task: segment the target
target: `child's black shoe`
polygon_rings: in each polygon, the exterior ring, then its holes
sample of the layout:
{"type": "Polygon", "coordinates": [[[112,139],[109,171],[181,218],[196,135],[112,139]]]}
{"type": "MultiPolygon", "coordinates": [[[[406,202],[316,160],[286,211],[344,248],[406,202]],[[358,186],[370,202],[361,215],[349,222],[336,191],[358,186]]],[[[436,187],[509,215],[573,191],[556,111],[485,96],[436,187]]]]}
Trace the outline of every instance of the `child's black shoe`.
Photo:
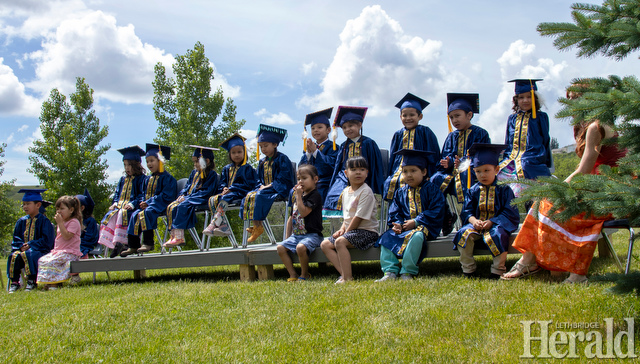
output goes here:
{"type": "Polygon", "coordinates": [[[19,290],[20,288],[20,284],[16,282],[12,282],[10,285],[9,290],[8,288],[8,293],[13,293],[19,290]]]}
{"type": "Polygon", "coordinates": [[[120,254],[124,249],[124,247],[122,243],[116,243],[110,254],[110,258],[114,258],[120,255],[120,254]]]}
{"type": "Polygon", "coordinates": [[[36,281],[32,280],[28,280],[25,287],[25,291],[31,291],[37,289],[37,286],[36,281]]]}

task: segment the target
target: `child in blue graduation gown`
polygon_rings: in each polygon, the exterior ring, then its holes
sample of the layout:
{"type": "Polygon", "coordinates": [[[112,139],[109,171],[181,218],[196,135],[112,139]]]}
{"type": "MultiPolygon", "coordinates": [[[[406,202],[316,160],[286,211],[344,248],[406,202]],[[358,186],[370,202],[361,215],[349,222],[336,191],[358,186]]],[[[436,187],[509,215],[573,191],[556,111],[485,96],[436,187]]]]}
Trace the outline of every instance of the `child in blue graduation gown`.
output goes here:
{"type": "Polygon", "coordinates": [[[27,276],[26,291],[30,291],[37,288],[36,282],[39,258],[47,254],[53,249],[54,245],[55,233],[54,228],[50,221],[44,214],[44,208],[51,203],[42,199],[41,193],[47,190],[42,189],[20,189],[18,193],[24,193],[22,200],[22,209],[27,215],[18,219],[14,228],[13,239],[11,245],[11,252],[8,259],[6,272],[9,280],[9,294],[17,291],[20,287],[20,273],[23,268],[27,276]]]}
{"type": "MultiPolygon", "coordinates": [[[[431,182],[438,186],[445,196],[450,195],[456,196],[458,203],[463,203],[466,190],[476,182],[473,172],[469,173],[470,168],[460,171],[458,169],[461,160],[467,158],[468,150],[473,143],[490,143],[489,133],[484,129],[471,123],[474,113],[479,113],[479,94],[447,93],[448,107],[448,119],[456,130],[449,133],[442,148],[442,158],[437,168],[437,172],[431,178],[431,182]]],[[[446,205],[443,229],[443,236],[449,235],[457,218],[446,205]]]]}
{"type": "Polygon", "coordinates": [[[128,243],[127,232],[130,214],[138,208],[139,204],[143,197],[143,186],[145,178],[144,170],[141,164],[141,157],[146,153],[138,145],[117,150],[123,155],[123,161],[125,169],[125,174],[119,181],[113,197],[112,204],[101,222],[99,239],[99,243],[113,249],[110,257],[116,257],[121,251],[125,250],[128,243]]]}
{"type": "Polygon", "coordinates": [[[383,198],[388,201],[392,199],[396,190],[401,187],[403,183],[402,174],[402,156],[395,153],[402,149],[413,149],[429,151],[428,176],[432,176],[436,170],[436,166],[440,158],[440,148],[436,136],[429,127],[419,124],[423,117],[422,110],[428,106],[428,102],[408,92],[395,106],[401,110],[400,117],[404,127],[394,133],[391,144],[390,151],[390,165],[389,174],[384,183],[384,189],[383,198]]]}
{"type": "Polygon", "coordinates": [[[344,189],[349,185],[347,176],[345,175],[346,161],[350,158],[356,156],[361,156],[365,158],[369,167],[369,173],[365,183],[372,189],[374,194],[381,194],[384,181],[384,175],[380,150],[374,140],[361,134],[362,125],[368,108],[363,107],[339,106],[334,122],[334,128],[340,126],[347,139],[340,147],[336,160],[330,184],[329,190],[325,199],[323,214],[341,216],[342,212],[337,207],[340,196],[344,189]]]}
{"type": "Polygon", "coordinates": [[[396,279],[399,274],[403,280],[410,280],[418,274],[418,265],[426,255],[428,247],[427,241],[436,239],[440,232],[443,220],[445,200],[438,187],[429,181],[428,170],[430,152],[418,150],[403,149],[395,153],[402,157],[402,171],[404,178],[404,185],[396,190],[394,197],[390,204],[388,222],[389,229],[380,238],[381,251],[380,260],[384,276],[378,282],[396,279]],[[402,264],[398,261],[402,257],[402,264]]]}
{"type": "Polygon", "coordinates": [[[145,158],[150,175],[145,177],[144,188],[144,197],[140,204],[140,208],[132,214],[127,231],[128,235],[128,249],[120,254],[123,258],[131,254],[148,252],[154,249],[154,231],[157,227],[157,220],[166,210],[169,204],[176,199],[177,191],[177,183],[175,178],[166,170],[164,165],[166,160],[170,160],[171,149],[169,147],[151,143],[147,143],[145,158]],[[141,232],[143,237],[142,247],[140,236],[141,232]]]}
{"type": "Polygon", "coordinates": [[[246,241],[250,243],[254,242],[264,231],[262,222],[267,216],[273,203],[277,198],[285,200],[294,184],[295,175],[290,159],[285,155],[277,150],[277,146],[286,139],[287,131],[276,127],[260,124],[258,130],[258,148],[266,156],[260,160],[257,174],[258,182],[254,189],[243,199],[241,213],[244,220],[252,220],[254,225],[246,230],[252,235],[246,241]]]}
{"type": "Polygon", "coordinates": [[[169,248],[185,245],[184,230],[194,227],[196,223],[196,219],[195,208],[201,206],[206,207],[209,198],[219,190],[219,182],[215,167],[213,151],[218,149],[199,146],[191,145],[194,149],[192,157],[194,168],[183,190],[178,193],[178,198],[167,206],[167,214],[168,224],[171,228],[171,239],[162,246],[169,248]]]}
{"type": "Polygon", "coordinates": [[[333,108],[323,110],[306,115],[305,124],[305,134],[306,132],[306,125],[310,125],[312,137],[315,141],[310,138],[305,138],[304,142],[305,146],[303,154],[299,164],[309,164],[315,166],[319,175],[319,179],[316,186],[318,191],[321,195],[323,204],[328,192],[338,152],[335,143],[328,138],[331,131],[330,119],[333,108]]]}
{"type": "MultiPolygon", "coordinates": [[[[84,194],[74,196],[79,200],[81,207],[83,221],[82,222],[83,229],[81,235],[80,250],[82,254],[81,259],[85,259],[88,258],[88,253],[95,249],[98,242],[99,232],[98,224],[93,215],[95,204],[88,190],[85,187],[84,194]]],[[[78,284],[81,280],[78,273],[71,273],[71,278],[68,284],[78,284]]]]}
{"type": "Polygon", "coordinates": [[[454,237],[454,245],[460,252],[460,259],[464,275],[470,277],[475,275],[476,266],[473,254],[475,242],[482,241],[489,249],[494,258],[491,268],[491,278],[496,279],[506,272],[505,264],[506,260],[510,234],[517,229],[519,222],[519,215],[517,207],[511,205],[514,195],[512,189],[507,185],[497,185],[498,157],[500,153],[507,146],[475,143],[470,150],[473,166],[478,182],[469,189],[466,194],[461,218],[464,224],[454,237]]]}
{"type": "Polygon", "coordinates": [[[209,199],[209,207],[213,216],[210,223],[203,232],[205,235],[214,236],[229,236],[232,232],[230,228],[222,219],[228,206],[233,203],[240,203],[247,193],[255,188],[257,181],[257,176],[255,170],[247,161],[248,156],[245,143],[245,138],[236,132],[234,135],[224,141],[220,146],[228,152],[231,163],[227,164],[223,169],[221,173],[221,192],[209,199]]]}
{"type": "MultiPolygon", "coordinates": [[[[548,115],[540,110],[540,102],[536,93],[537,87],[536,82],[541,79],[516,79],[508,82],[515,82],[515,95],[513,99],[513,109],[514,113],[509,116],[507,124],[505,139],[506,148],[503,159],[499,165],[500,171],[498,180],[517,179],[535,179],[540,176],[550,176],[551,157],[549,127],[549,120],[548,115]]],[[[510,184],[517,198],[522,187],[516,184],[510,184]]]]}

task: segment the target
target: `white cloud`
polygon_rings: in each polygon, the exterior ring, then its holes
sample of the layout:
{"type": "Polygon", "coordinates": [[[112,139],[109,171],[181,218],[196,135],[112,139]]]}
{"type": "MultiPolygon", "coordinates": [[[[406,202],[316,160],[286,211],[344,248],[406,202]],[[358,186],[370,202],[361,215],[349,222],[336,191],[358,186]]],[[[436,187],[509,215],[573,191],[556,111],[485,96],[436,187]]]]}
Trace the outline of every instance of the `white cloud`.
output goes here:
{"type": "Polygon", "coordinates": [[[7,36],[9,42],[14,37],[22,38],[28,41],[37,38],[47,36],[54,29],[58,27],[61,22],[72,17],[79,17],[89,12],[89,11],[82,0],[55,0],[51,1],[29,0],[21,0],[19,1],[4,1],[0,10],[0,22],[7,18],[18,19],[26,19],[19,26],[7,25],[2,24],[0,31],[7,36]]]}
{"type": "Polygon", "coordinates": [[[254,113],[255,116],[262,116],[267,114],[268,113],[266,109],[264,108],[261,109],[255,112],[254,113]]]}
{"type": "Polygon", "coordinates": [[[261,117],[261,123],[272,125],[292,125],[300,123],[292,119],[288,114],[282,112],[276,113],[278,114],[273,114],[269,112],[264,108],[263,108],[254,113],[254,115],[261,117]]]}
{"type": "Polygon", "coordinates": [[[123,176],[125,172],[123,166],[122,168],[122,164],[119,164],[118,167],[113,169],[109,168],[107,170],[107,179],[106,179],[108,183],[113,183],[117,181],[123,176]]]}
{"type": "Polygon", "coordinates": [[[10,144],[13,142],[14,138],[14,133],[11,133],[7,138],[5,141],[5,143],[10,144]]]}
{"type": "Polygon", "coordinates": [[[26,94],[25,86],[18,78],[10,67],[4,64],[4,58],[0,57],[0,115],[16,115],[33,117],[39,115],[40,107],[40,101],[33,97],[26,94]]]}
{"type": "Polygon", "coordinates": [[[247,139],[246,141],[246,145],[250,153],[255,152],[257,144],[257,130],[247,129],[241,129],[240,128],[239,133],[240,134],[247,139]]]}
{"type": "Polygon", "coordinates": [[[316,63],[312,61],[312,62],[302,64],[301,70],[304,75],[308,75],[317,65],[316,63]]]}
{"type": "Polygon", "coordinates": [[[383,116],[393,110],[393,105],[408,91],[427,99],[442,98],[447,89],[463,89],[470,86],[468,78],[444,65],[440,56],[443,42],[407,35],[397,21],[389,17],[379,5],[365,7],[356,19],[348,20],[340,36],[341,41],[321,83],[322,90],[319,94],[303,97],[298,101],[299,105],[317,109],[330,105],[345,104],[370,106],[367,116],[383,116]]]}
{"type": "Polygon", "coordinates": [[[29,149],[32,145],[34,140],[43,140],[43,137],[40,126],[30,136],[25,138],[17,143],[12,143],[11,150],[23,154],[29,154],[29,149]]]}
{"type": "Polygon", "coordinates": [[[25,124],[23,125],[19,128],[16,130],[19,132],[23,132],[28,129],[28,125],[25,124]]]}
{"type": "Polygon", "coordinates": [[[210,64],[214,71],[214,78],[211,83],[212,91],[215,91],[221,85],[225,99],[229,97],[234,99],[240,95],[240,86],[233,86],[229,84],[226,78],[222,73],[218,73],[213,63],[210,64]]]}

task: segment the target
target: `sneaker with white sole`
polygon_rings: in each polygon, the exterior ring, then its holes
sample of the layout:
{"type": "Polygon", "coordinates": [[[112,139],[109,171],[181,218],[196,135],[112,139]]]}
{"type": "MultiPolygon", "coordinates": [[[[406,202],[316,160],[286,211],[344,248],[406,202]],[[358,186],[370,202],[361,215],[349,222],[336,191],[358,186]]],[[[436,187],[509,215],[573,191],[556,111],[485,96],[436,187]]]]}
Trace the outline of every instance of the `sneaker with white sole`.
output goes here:
{"type": "Polygon", "coordinates": [[[397,274],[392,272],[385,272],[384,276],[381,278],[375,281],[376,282],[382,282],[396,280],[397,278],[397,274]]]}
{"type": "Polygon", "coordinates": [[[400,279],[403,281],[412,281],[414,278],[411,274],[405,273],[401,275],[400,279]]]}
{"type": "Polygon", "coordinates": [[[215,228],[213,231],[213,235],[216,236],[229,236],[233,233],[232,232],[228,225],[225,224],[215,228]]]}

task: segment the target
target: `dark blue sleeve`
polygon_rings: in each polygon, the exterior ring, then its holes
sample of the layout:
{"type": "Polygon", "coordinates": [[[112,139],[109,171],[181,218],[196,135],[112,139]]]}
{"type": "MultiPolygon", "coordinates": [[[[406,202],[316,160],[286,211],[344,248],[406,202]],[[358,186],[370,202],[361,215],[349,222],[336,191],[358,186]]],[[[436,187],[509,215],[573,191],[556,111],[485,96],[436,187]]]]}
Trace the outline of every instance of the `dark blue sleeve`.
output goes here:
{"type": "Polygon", "coordinates": [[[402,207],[406,204],[405,197],[406,189],[404,188],[399,188],[394,192],[394,196],[389,206],[387,225],[391,227],[393,223],[404,224],[405,218],[402,207]]]}
{"type": "Polygon", "coordinates": [[[83,221],[84,229],[81,236],[81,244],[80,249],[83,255],[87,254],[88,252],[93,250],[96,245],[98,241],[99,234],[98,225],[94,217],[89,217],[83,221]]]}
{"type": "Polygon", "coordinates": [[[460,214],[460,218],[463,225],[468,223],[469,218],[475,215],[475,207],[478,205],[476,196],[478,193],[478,189],[477,184],[466,191],[462,210],[460,214]]]}
{"type": "Polygon", "coordinates": [[[55,234],[54,228],[48,218],[42,214],[40,214],[36,223],[36,231],[34,240],[28,242],[29,246],[33,249],[46,254],[54,248],[55,234]]]}
{"type": "Polygon", "coordinates": [[[229,178],[229,171],[231,167],[231,164],[229,164],[224,166],[221,172],[220,179],[220,187],[221,189],[228,188],[229,186],[229,182],[228,184],[229,178]]]}
{"type": "Polygon", "coordinates": [[[454,166],[453,165],[455,158],[457,154],[457,140],[455,132],[450,132],[447,136],[443,145],[442,151],[441,155],[442,159],[449,157],[449,168],[445,168],[439,164],[439,160],[436,166],[436,170],[449,174],[452,174],[454,166]]]}
{"type": "Polygon", "coordinates": [[[503,158],[504,158],[508,157],[511,153],[513,146],[514,131],[515,125],[515,121],[517,114],[513,114],[509,115],[507,123],[505,136],[505,140],[504,144],[506,145],[506,149],[504,153],[503,158]]]}
{"type": "Polygon", "coordinates": [[[337,154],[336,156],[336,160],[330,184],[330,187],[334,182],[338,175],[342,170],[345,162],[345,152],[346,146],[349,141],[349,139],[341,144],[337,154]]]}
{"type": "Polygon", "coordinates": [[[132,189],[132,193],[131,197],[130,202],[134,207],[134,209],[138,209],[141,202],[144,200],[145,182],[147,180],[147,176],[143,175],[139,175],[134,178],[132,189]]]}
{"type": "Polygon", "coordinates": [[[169,173],[165,172],[160,178],[157,189],[158,193],[156,194],[146,201],[147,205],[156,205],[162,210],[166,209],[167,206],[177,198],[177,182],[175,178],[169,173]]]}
{"type": "Polygon", "coordinates": [[[200,173],[193,169],[188,178],[187,182],[184,187],[180,192],[179,190],[178,196],[187,196],[189,190],[192,184],[195,177],[196,173],[200,173]]]}
{"type": "Polygon", "coordinates": [[[401,149],[402,141],[403,129],[395,132],[393,135],[389,151],[389,169],[386,177],[390,177],[394,175],[398,168],[400,163],[401,157],[395,154],[399,150],[401,149]]]}
{"type": "Polygon", "coordinates": [[[208,199],[219,189],[219,180],[216,172],[212,170],[206,176],[204,181],[200,187],[193,190],[191,194],[187,196],[188,200],[193,204],[199,205],[208,203],[208,199]]]}
{"type": "MultiPolygon", "coordinates": [[[[424,134],[423,138],[426,140],[427,144],[426,150],[432,152],[429,156],[429,177],[434,175],[441,159],[441,152],[439,144],[436,136],[430,128],[424,126],[424,128],[420,128],[420,130],[424,130],[424,134]]],[[[418,137],[418,135],[415,136],[418,137]]]]}
{"type": "Polygon", "coordinates": [[[510,233],[514,231],[518,228],[520,220],[519,212],[516,206],[512,205],[511,203],[515,197],[511,188],[507,185],[501,185],[496,187],[496,206],[499,202],[495,216],[490,219],[489,220],[505,229],[510,233]]]}
{"type": "Polygon", "coordinates": [[[24,240],[24,232],[25,228],[24,219],[20,218],[16,223],[14,229],[13,238],[11,246],[12,247],[12,251],[20,249],[24,243],[23,238],[24,240]]]}
{"type": "Polygon", "coordinates": [[[117,185],[116,184],[116,189],[113,196],[112,200],[112,204],[114,204],[118,202],[124,183],[125,177],[121,177],[117,185]]]}
{"type": "Polygon", "coordinates": [[[436,238],[440,233],[443,224],[445,200],[443,195],[439,188],[427,180],[422,186],[420,193],[422,207],[422,211],[415,219],[417,225],[421,225],[426,227],[429,233],[431,239],[436,238]]]}
{"type": "Polygon", "coordinates": [[[293,174],[292,165],[290,160],[287,156],[282,153],[278,152],[278,154],[274,160],[274,175],[273,179],[272,186],[275,190],[280,196],[287,197],[289,191],[293,186],[293,174]]]}
{"type": "Polygon", "coordinates": [[[234,180],[231,186],[228,187],[230,191],[243,195],[251,191],[255,188],[257,181],[257,177],[255,169],[249,164],[245,164],[239,168],[237,172],[234,180]]]}
{"type": "Polygon", "coordinates": [[[369,174],[368,179],[370,182],[370,186],[374,193],[375,194],[382,194],[383,190],[383,185],[386,177],[384,174],[381,153],[377,145],[373,139],[368,138],[363,141],[361,146],[363,155],[369,164],[369,174]]]}
{"type": "MultiPolygon", "coordinates": [[[[317,155],[314,157],[312,154],[312,163],[318,171],[319,176],[327,176],[332,175],[339,150],[334,151],[332,147],[332,143],[328,143],[330,144],[324,148],[323,151],[318,150],[317,155]]],[[[306,159],[306,155],[304,154],[302,159],[306,159]]]]}

